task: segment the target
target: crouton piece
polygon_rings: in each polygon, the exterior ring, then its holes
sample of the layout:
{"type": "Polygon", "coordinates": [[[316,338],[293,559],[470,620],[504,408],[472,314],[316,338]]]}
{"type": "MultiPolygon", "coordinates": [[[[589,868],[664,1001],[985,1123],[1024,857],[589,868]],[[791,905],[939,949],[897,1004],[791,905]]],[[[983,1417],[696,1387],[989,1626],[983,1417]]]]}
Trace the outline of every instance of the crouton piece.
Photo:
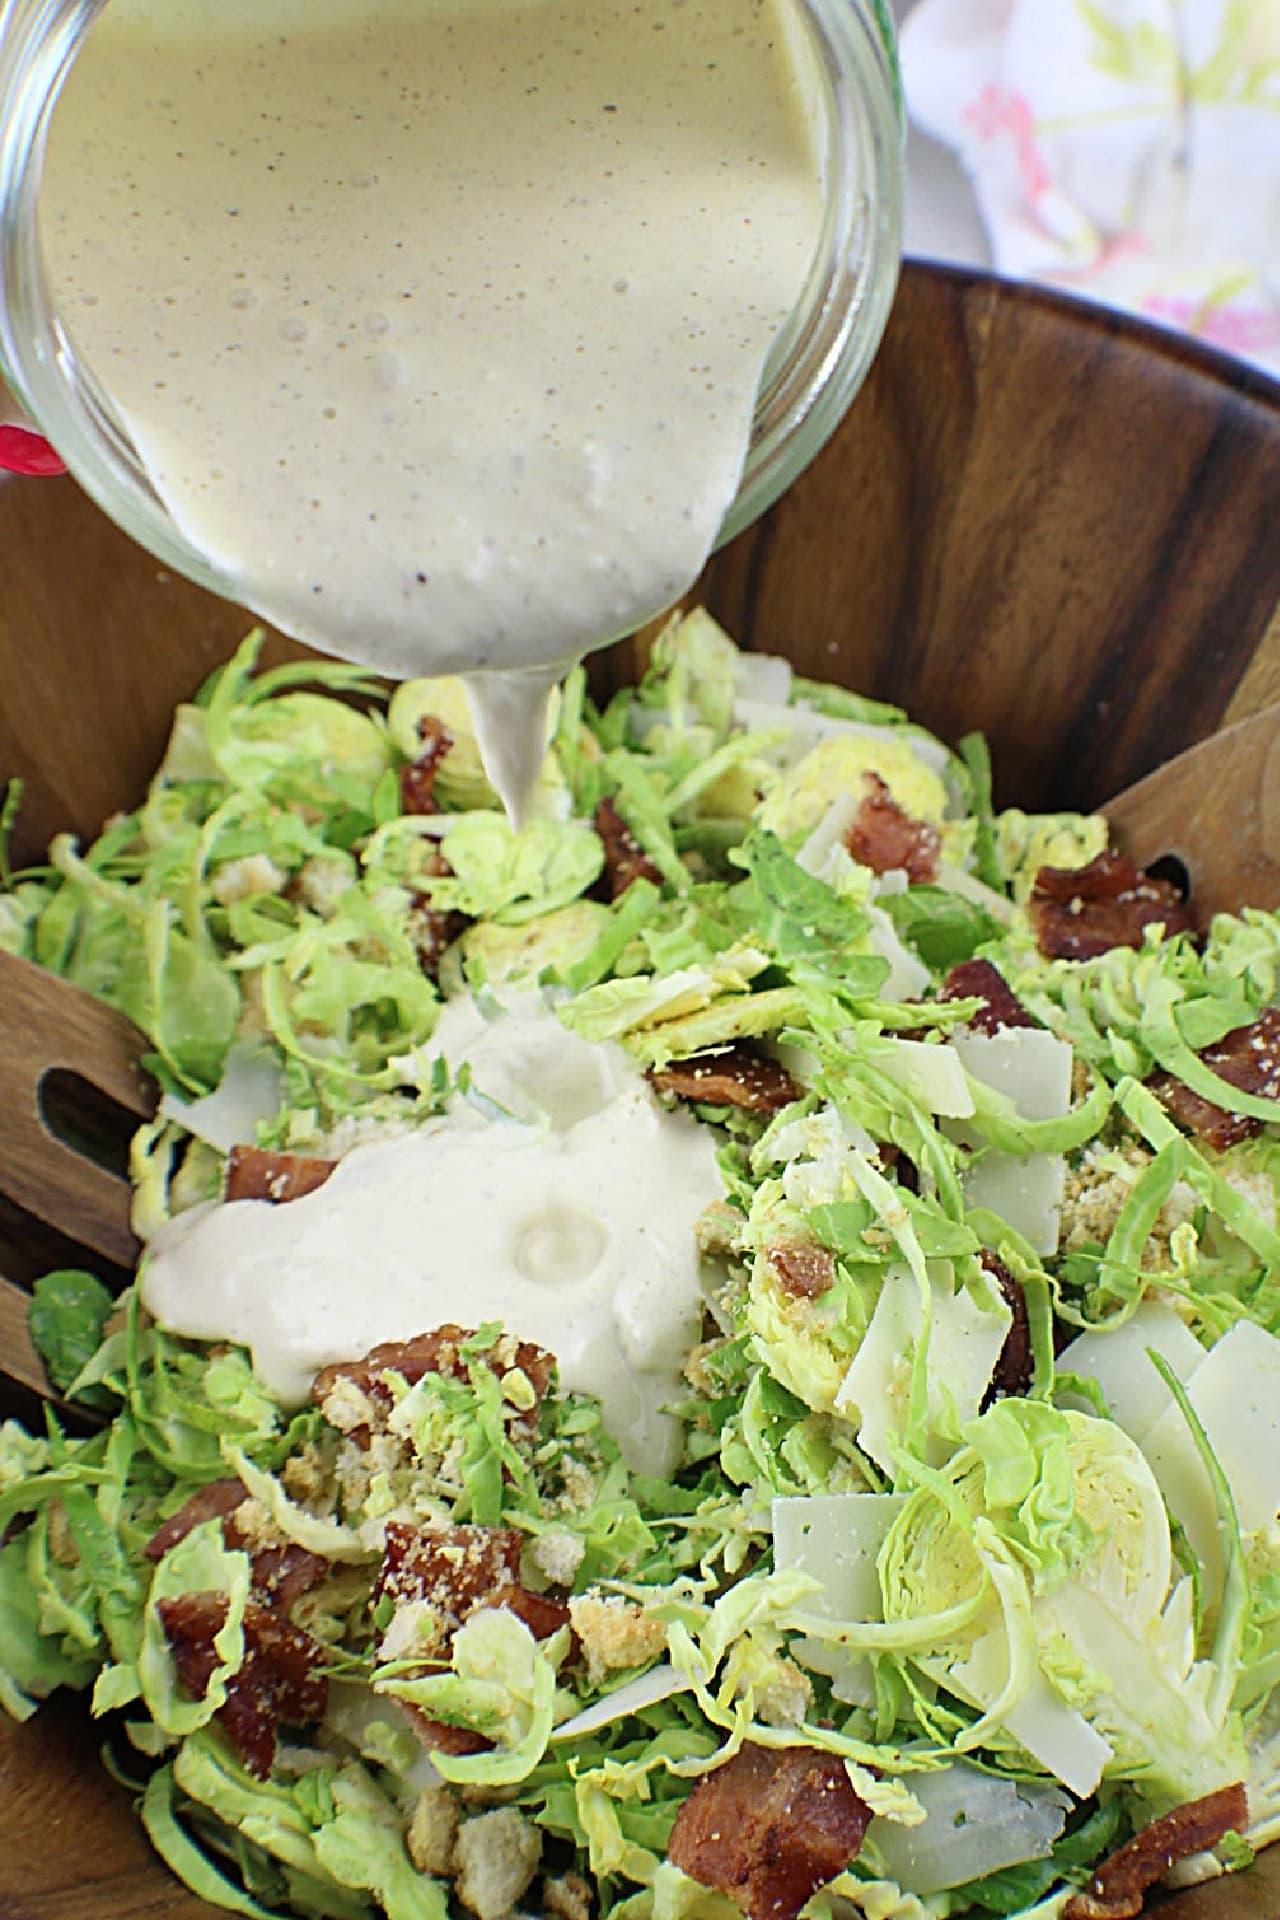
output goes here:
{"type": "Polygon", "coordinates": [[[562,1876],[548,1876],[542,1883],[542,1906],[546,1914],[557,1920],[590,1920],[592,1909],[591,1890],[585,1879],[578,1874],[570,1872],[562,1876]]]}
{"type": "Polygon", "coordinates": [[[406,1844],[411,1859],[420,1872],[441,1878],[450,1877],[454,1870],[455,1848],[460,1822],[460,1812],[456,1798],[448,1786],[436,1781],[424,1788],[419,1797],[407,1834],[406,1844]]]}
{"type": "Polygon", "coordinates": [[[571,1623],[582,1644],[588,1665],[588,1675],[592,1684],[611,1671],[641,1666],[662,1656],[667,1651],[666,1631],[662,1623],[646,1614],[640,1606],[619,1596],[593,1593],[570,1599],[569,1610],[571,1623]]]}
{"type": "Polygon", "coordinates": [[[464,1821],[458,1829],[455,1846],[456,1879],[455,1889],[459,1902],[482,1920],[503,1920],[531,1884],[541,1857],[542,1840],[538,1830],[513,1807],[501,1807],[464,1821]]]}

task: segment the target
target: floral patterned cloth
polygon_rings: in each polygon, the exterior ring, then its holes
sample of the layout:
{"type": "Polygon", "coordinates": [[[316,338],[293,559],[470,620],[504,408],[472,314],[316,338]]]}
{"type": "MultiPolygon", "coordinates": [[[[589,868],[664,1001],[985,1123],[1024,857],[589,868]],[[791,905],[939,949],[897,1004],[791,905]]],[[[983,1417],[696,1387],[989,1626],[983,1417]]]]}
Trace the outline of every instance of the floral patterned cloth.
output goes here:
{"type": "Polygon", "coordinates": [[[919,0],[902,33],[902,60],[911,114],[934,136],[957,150],[973,181],[998,272],[1047,282],[1178,327],[1280,374],[1280,0],[919,0]]]}

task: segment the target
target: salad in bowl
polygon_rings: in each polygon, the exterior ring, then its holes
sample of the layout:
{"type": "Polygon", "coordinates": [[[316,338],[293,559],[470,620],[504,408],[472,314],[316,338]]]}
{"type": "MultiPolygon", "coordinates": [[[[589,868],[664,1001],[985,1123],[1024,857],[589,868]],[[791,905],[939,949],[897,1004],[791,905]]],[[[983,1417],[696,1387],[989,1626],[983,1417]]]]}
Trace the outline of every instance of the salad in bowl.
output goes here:
{"type": "Polygon", "coordinates": [[[674,617],[641,683],[597,710],[579,672],[561,687],[532,818],[513,829],[485,778],[460,683],[429,679],[386,690],[342,665],[256,671],[254,637],[178,714],[146,798],[83,851],[67,838],[0,892],[0,943],[106,997],[148,1034],[162,1102],[131,1148],[141,1267],[123,1298],[76,1270],[37,1283],[31,1326],[53,1379],[98,1431],[0,1429],[0,1705],[23,1718],[58,1688],[83,1690],[160,1856],[204,1900],[241,1915],[697,1920],[944,1920],[955,1914],[1130,1920],[1150,1887],[1234,1871],[1280,1833],[1280,917],[1247,908],[1201,927],[1172,883],[1134,870],[1097,816],[995,811],[983,742],[944,746],[900,712],[737,649],[706,613],[674,617]]]}

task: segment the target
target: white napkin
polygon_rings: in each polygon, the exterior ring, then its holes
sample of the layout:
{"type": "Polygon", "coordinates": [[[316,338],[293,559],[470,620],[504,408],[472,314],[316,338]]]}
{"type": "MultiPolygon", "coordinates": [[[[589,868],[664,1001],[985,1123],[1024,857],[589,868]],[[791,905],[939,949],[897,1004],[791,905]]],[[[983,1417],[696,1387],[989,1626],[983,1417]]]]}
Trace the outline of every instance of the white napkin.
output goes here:
{"type": "Polygon", "coordinates": [[[999,273],[1043,281],[1189,331],[1280,374],[1280,0],[919,0],[902,31],[902,58],[908,103],[917,122],[957,152],[972,178],[999,273]]]}

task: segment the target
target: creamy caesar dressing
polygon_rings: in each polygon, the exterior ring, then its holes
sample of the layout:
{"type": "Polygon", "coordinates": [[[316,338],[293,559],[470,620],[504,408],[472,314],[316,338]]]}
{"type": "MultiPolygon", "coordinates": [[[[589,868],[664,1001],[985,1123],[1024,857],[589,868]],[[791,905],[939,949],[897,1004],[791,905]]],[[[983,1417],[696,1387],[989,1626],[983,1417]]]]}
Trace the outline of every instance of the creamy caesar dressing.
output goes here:
{"type": "Polygon", "coordinates": [[[812,57],[789,0],[262,0],[110,0],[77,58],[53,117],[40,210],[54,294],[179,528],[249,605],[289,633],[396,675],[473,671],[487,745],[506,741],[498,788],[511,796],[538,763],[545,671],[501,687],[501,673],[561,666],[667,607],[696,577],[739,482],[763,360],[806,281],[822,221],[812,57]]]}
{"type": "Polygon", "coordinates": [[[519,1007],[489,1023],[466,1001],[447,1008],[435,1041],[455,1075],[469,1062],[471,1088],[437,1121],[351,1150],[320,1189],[284,1206],[258,1201],[207,1204],[176,1218],[152,1241],[139,1281],[145,1306],[161,1323],[193,1338],[234,1341],[249,1347],[257,1375],[288,1403],[304,1398],[317,1367],[451,1321],[472,1327],[493,1319],[556,1353],[563,1385],[600,1396],[608,1424],[633,1468],[667,1473],[677,1460],[678,1427],[661,1409],[681,1394],[681,1363],[699,1333],[702,1305],[695,1227],[700,1213],[722,1193],[711,1135],[689,1116],[664,1112],[620,1047],[597,1047],[568,1032],[541,1007],[519,1007]]]}

